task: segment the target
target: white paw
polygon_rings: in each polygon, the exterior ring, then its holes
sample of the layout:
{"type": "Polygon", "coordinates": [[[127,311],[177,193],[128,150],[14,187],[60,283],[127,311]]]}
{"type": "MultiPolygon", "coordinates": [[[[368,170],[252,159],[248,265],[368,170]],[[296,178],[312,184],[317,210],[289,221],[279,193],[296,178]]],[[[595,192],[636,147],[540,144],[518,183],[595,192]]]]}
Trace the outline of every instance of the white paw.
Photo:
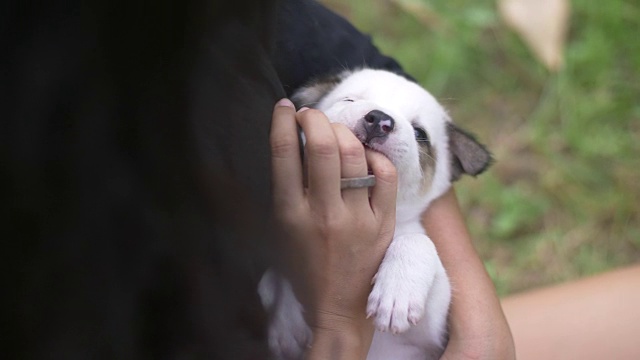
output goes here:
{"type": "Polygon", "coordinates": [[[388,249],[377,273],[373,280],[374,285],[368,299],[367,310],[367,317],[374,317],[374,323],[377,329],[382,332],[389,331],[396,334],[404,332],[424,318],[428,298],[437,270],[441,265],[433,244],[425,234],[408,234],[394,238],[388,249]]]}
{"type": "Polygon", "coordinates": [[[403,281],[390,276],[384,276],[384,274],[377,274],[373,289],[368,298],[367,313],[367,317],[374,317],[374,323],[377,330],[384,332],[389,331],[395,334],[401,333],[409,329],[412,325],[416,325],[424,316],[426,302],[429,286],[418,286],[407,281],[403,281]]]}
{"type": "Polygon", "coordinates": [[[307,326],[302,314],[301,310],[290,308],[281,308],[278,315],[272,321],[269,327],[269,346],[276,359],[287,360],[302,359],[304,351],[310,344],[312,339],[312,334],[311,329],[307,326]]]}
{"type": "Polygon", "coordinates": [[[269,326],[268,337],[269,347],[275,358],[279,360],[302,359],[304,351],[311,343],[312,337],[312,331],[307,325],[303,314],[304,310],[302,305],[297,301],[291,285],[288,281],[277,274],[273,270],[269,270],[264,275],[260,282],[258,291],[264,306],[269,312],[271,316],[269,326]]]}

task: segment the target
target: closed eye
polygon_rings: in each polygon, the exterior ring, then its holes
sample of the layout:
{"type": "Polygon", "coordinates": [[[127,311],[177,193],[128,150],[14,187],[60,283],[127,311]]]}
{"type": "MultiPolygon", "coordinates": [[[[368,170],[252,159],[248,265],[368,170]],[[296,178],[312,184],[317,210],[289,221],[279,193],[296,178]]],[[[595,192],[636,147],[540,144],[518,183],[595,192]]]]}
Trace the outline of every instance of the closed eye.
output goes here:
{"type": "Polygon", "coordinates": [[[350,102],[354,102],[354,100],[350,98],[344,98],[343,101],[350,102]]]}
{"type": "Polygon", "coordinates": [[[418,142],[426,142],[427,144],[431,141],[430,140],[425,130],[419,127],[414,127],[414,133],[415,137],[418,142]]]}

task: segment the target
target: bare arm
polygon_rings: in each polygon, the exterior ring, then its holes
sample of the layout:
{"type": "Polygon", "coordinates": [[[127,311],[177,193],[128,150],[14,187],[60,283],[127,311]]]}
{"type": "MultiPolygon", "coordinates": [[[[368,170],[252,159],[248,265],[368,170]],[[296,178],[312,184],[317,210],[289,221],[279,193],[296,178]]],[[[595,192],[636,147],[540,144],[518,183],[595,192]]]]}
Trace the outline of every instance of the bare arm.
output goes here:
{"type": "Polygon", "coordinates": [[[640,331],[640,264],[633,267],[625,268],[573,282],[528,292],[508,297],[503,302],[505,313],[512,328],[517,349],[518,359],[524,360],[533,359],[640,359],[640,347],[638,343],[640,331]]]}
{"type": "Polygon", "coordinates": [[[423,221],[428,233],[435,245],[452,284],[452,301],[449,318],[449,326],[450,340],[442,359],[514,359],[515,353],[512,337],[493,284],[484,267],[474,247],[459,207],[454,190],[450,190],[430,206],[423,216],[423,221]]]}

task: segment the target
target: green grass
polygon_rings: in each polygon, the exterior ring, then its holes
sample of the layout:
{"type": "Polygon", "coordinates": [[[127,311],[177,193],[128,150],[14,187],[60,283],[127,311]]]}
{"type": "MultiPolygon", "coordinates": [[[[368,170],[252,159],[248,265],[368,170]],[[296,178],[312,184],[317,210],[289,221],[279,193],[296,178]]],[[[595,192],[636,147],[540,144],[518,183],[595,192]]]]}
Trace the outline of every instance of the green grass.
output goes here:
{"type": "Polygon", "coordinates": [[[477,246],[501,295],[584,276],[640,261],[640,42],[636,38],[640,31],[640,4],[630,0],[610,0],[605,3],[586,0],[574,1],[563,70],[552,74],[538,63],[524,43],[502,23],[493,0],[422,0],[436,16],[436,20],[425,23],[388,1],[355,0],[348,2],[326,0],[327,4],[350,19],[361,30],[372,35],[375,43],[383,52],[394,57],[447,107],[457,123],[473,131],[493,152],[497,161],[489,172],[475,179],[465,179],[456,186],[477,246]]]}

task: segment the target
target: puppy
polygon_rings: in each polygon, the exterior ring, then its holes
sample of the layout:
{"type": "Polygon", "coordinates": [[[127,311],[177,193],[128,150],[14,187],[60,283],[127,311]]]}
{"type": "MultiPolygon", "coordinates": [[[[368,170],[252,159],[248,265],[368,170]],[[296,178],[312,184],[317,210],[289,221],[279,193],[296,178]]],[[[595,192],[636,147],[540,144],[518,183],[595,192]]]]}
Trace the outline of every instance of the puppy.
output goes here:
{"type": "MultiPolygon", "coordinates": [[[[446,321],[451,297],[450,283],[434,246],[421,224],[420,216],[432,201],[443,193],[463,174],[477,175],[485,170],[492,161],[489,152],[470,135],[453,124],[443,107],[425,90],[415,83],[393,73],[383,70],[361,69],[312,83],[298,90],[292,97],[296,105],[313,107],[323,111],[331,121],[346,125],[364,145],[387,156],[397,168],[398,184],[396,226],[394,237],[373,281],[373,288],[368,299],[367,315],[372,317],[377,329],[367,359],[438,359],[447,343],[446,321]]],[[[271,312],[269,339],[271,349],[278,358],[285,359],[301,358],[303,351],[311,341],[311,332],[304,320],[302,305],[297,301],[289,283],[273,271],[268,271],[262,279],[258,290],[264,306],[271,312]]]]}

